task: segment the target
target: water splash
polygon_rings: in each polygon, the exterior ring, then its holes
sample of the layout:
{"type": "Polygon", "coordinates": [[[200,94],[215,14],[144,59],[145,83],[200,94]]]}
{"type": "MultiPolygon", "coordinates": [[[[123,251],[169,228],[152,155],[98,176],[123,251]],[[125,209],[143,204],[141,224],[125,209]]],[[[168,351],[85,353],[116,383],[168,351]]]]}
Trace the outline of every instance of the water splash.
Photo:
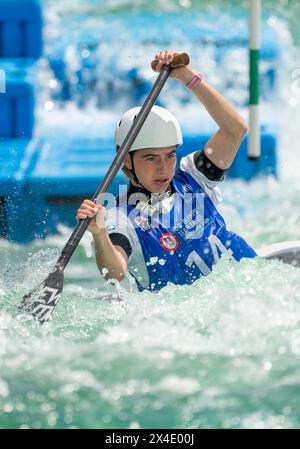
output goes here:
{"type": "MultiPolygon", "coordinates": [[[[66,273],[64,294],[51,321],[41,328],[32,320],[24,320],[17,311],[17,305],[25,291],[44,278],[53,265],[69,231],[65,229],[61,235],[23,247],[1,240],[0,301],[0,398],[1,428],[161,428],[300,428],[298,355],[300,350],[299,324],[300,320],[299,269],[274,261],[246,260],[239,264],[231,263],[224,257],[210,276],[200,279],[191,286],[168,286],[157,294],[130,292],[122,300],[102,300],[102,295],[109,287],[99,275],[87,242],[78,248],[66,273]]],[[[293,47],[290,35],[284,26],[281,35],[286,46],[280,73],[280,90],[277,105],[265,106],[264,113],[280,122],[283,130],[280,141],[280,176],[278,180],[262,179],[247,183],[240,181],[228,182],[223,185],[224,202],[222,208],[229,227],[257,246],[282,240],[299,239],[299,172],[297,115],[299,111],[298,91],[295,81],[299,50],[293,47]]],[[[73,13],[75,8],[105,7],[103,2],[49,2],[49,12],[56,21],[57,11],[73,13]]],[[[109,11],[128,6],[126,1],[107,2],[109,11]]],[[[73,120],[80,122],[78,108],[72,104],[73,120]]],[[[162,2],[170,8],[180,7],[177,1],[162,2]]],[[[84,112],[92,121],[94,109],[87,107],[84,112]]],[[[56,111],[45,115],[53,117],[53,129],[57,124],[55,118],[56,111]]],[[[281,25],[275,14],[272,19],[275,27],[281,25]]],[[[211,75],[215,72],[213,66],[207,66],[211,75]]],[[[193,6],[203,4],[192,0],[193,6]]],[[[210,6],[217,8],[217,1],[210,6]]]]}
{"type": "MultiPolygon", "coordinates": [[[[79,287],[79,282],[66,277],[66,283],[75,287],[65,293],[51,321],[41,328],[32,321],[23,321],[13,310],[0,312],[0,330],[2,338],[1,359],[0,406],[2,410],[2,427],[8,427],[12,421],[15,427],[130,427],[133,423],[141,427],[288,427],[299,427],[300,409],[295,397],[299,372],[295,356],[299,350],[299,322],[300,318],[299,269],[274,261],[246,260],[239,264],[223,259],[214,269],[210,276],[201,279],[191,286],[168,286],[159,293],[128,293],[122,301],[99,301],[96,295],[106,287],[100,277],[90,276],[88,260],[80,252],[74,260],[74,265],[81,269],[80,279],[89,278],[89,286],[79,287]]],[[[30,263],[33,272],[47,255],[46,251],[37,253],[30,263]]],[[[0,297],[1,307],[7,293],[0,297]]]]}

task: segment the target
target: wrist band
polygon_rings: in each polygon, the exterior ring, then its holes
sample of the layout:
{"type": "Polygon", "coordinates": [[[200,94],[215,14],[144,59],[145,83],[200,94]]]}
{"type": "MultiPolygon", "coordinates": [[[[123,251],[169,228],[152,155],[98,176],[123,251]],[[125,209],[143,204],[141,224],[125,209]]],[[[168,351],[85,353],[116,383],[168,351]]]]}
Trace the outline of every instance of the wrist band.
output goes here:
{"type": "Polygon", "coordinates": [[[186,87],[190,89],[194,88],[195,87],[202,82],[203,78],[204,77],[200,74],[195,74],[191,80],[187,84],[186,82],[186,87]]]}

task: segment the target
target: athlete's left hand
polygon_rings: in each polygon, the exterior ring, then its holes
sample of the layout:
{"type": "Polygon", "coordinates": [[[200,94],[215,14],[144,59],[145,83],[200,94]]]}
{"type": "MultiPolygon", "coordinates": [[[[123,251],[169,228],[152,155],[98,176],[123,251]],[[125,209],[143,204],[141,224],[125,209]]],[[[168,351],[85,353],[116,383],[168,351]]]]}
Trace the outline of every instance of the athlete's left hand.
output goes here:
{"type": "MultiPolygon", "coordinates": [[[[158,63],[155,69],[156,72],[160,72],[164,65],[169,64],[173,61],[174,57],[182,53],[178,51],[171,51],[165,50],[161,51],[155,55],[155,59],[158,63]]],[[[172,78],[179,80],[185,83],[189,81],[193,76],[192,74],[195,73],[190,64],[183,67],[177,68],[172,70],[169,76],[172,78]]]]}

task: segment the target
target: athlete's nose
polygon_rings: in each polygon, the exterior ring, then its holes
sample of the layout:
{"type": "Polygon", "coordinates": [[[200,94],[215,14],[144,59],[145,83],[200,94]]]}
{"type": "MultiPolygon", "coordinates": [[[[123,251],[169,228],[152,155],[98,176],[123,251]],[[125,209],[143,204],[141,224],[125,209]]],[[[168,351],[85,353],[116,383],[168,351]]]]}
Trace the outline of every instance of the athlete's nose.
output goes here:
{"type": "Polygon", "coordinates": [[[157,168],[160,173],[167,173],[168,169],[168,164],[167,160],[163,159],[165,158],[160,158],[158,163],[158,167],[157,168]]]}

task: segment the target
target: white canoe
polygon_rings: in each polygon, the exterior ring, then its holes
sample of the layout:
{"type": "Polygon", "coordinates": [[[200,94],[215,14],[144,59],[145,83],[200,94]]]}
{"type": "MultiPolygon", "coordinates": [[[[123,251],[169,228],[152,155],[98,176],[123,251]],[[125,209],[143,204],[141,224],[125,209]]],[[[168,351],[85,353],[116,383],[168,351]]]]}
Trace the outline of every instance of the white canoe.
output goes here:
{"type": "Polygon", "coordinates": [[[300,241],[289,241],[287,242],[283,242],[277,243],[263,247],[257,250],[256,251],[258,255],[267,259],[276,259],[280,260],[285,263],[290,264],[294,266],[300,267],[300,241]]]}

